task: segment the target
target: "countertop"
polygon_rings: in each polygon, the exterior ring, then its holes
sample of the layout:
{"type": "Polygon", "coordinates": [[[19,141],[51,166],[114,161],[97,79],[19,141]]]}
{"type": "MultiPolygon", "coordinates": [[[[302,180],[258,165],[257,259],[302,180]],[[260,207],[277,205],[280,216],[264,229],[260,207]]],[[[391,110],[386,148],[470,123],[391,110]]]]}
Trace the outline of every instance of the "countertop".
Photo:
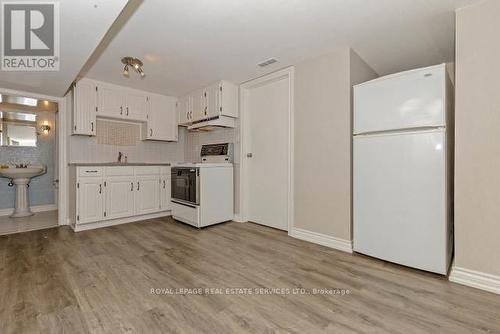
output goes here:
{"type": "Polygon", "coordinates": [[[144,163],[136,162],[120,163],[116,162],[96,163],[88,163],[84,162],[86,163],[70,163],[67,165],[72,166],[80,166],[84,167],[89,166],[97,166],[95,167],[102,166],[171,166],[171,163],[144,163]]]}

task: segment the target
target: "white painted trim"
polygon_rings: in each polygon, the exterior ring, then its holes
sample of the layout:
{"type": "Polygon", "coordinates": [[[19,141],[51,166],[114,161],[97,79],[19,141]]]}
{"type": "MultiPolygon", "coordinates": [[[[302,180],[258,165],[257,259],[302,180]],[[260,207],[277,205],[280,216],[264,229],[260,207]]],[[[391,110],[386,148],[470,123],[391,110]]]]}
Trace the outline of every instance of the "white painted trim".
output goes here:
{"type": "Polygon", "coordinates": [[[289,149],[288,160],[288,187],[287,198],[288,202],[287,215],[287,230],[290,234],[293,226],[294,200],[294,116],[295,112],[294,107],[294,84],[295,68],[291,66],[277,71],[252,80],[245,82],[240,85],[240,157],[240,213],[238,217],[239,222],[248,222],[248,209],[246,204],[247,198],[247,168],[246,149],[247,135],[245,130],[246,112],[245,94],[248,89],[287,77],[289,82],[289,121],[287,125],[289,127],[288,136],[288,145],[289,149]]]}
{"type": "Polygon", "coordinates": [[[57,124],[58,146],[58,178],[59,182],[57,191],[58,193],[58,219],[59,225],[67,225],[68,213],[69,182],[68,151],[68,145],[69,139],[68,130],[71,125],[67,123],[71,121],[69,101],[69,96],[62,98],[58,101],[57,124]]]}
{"type": "Polygon", "coordinates": [[[353,253],[353,248],[352,241],[343,239],[337,238],[323,234],[310,231],[294,227],[289,234],[292,237],[306,241],[321,245],[349,253],[353,253]]]}
{"type": "Polygon", "coordinates": [[[483,290],[498,294],[500,294],[500,276],[498,276],[468,269],[454,266],[453,264],[449,277],[449,281],[456,283],[483,290]]]}
{"type": "Polygon", "coordinates": [[[248,222],[242,219],[242,218],[239,214],[235,214],[233,220],[233,221],[242,223],[244,222],[248,222]]]}
{"type": "Polygon", "coordinates": [[[111,220],[90,223],[84,224],[70,224],[75,233],[77,232],[89,230],[106,227],[135,222],[147,220],[157,218],[171,216],[171,210],[166,211],[145,215],[130,217],[122,218],[111,220]]]}
{"type": "MultiPolygon", "coordinates": [[[[56,204],[50,204],[48,205],[44,205],[32,206],[31,205],[30,210],[35,213],[42,212],[50,211],[54,211],[58,209],[56,204]]],[[[14,212],[14,208],[7,208],[5,209],[0,209],[0,216],[8,216],[12,214],[14,212]]]]}
{"type": "Polygon", "coordinates": [[[46,100],[58,103],[58,111],[56,114],[56,121],[58,141],[58,177],[59,181],[58,198],[57,204],[58,208],[58,225],[67,225],[67,206],[68,176],[67,153],[67,139],[68,119],[69,121],[68,114],[69,110],[66,102],[67,98],[51,96],[29,92],[9,89],[0,87],[0,94],[4,94],[35,98],[41,100],[46,100]]]}

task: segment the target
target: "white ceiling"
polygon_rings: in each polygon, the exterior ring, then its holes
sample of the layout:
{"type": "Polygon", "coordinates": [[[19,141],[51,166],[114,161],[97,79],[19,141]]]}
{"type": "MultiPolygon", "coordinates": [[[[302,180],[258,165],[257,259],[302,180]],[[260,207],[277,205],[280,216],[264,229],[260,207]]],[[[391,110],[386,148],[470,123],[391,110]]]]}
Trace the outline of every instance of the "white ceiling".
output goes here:
{"type": "Polygon", "coordinates": [[[74,79],[126,4],[128,0],[65,0],[60,2],[60,71],[54,72],[10,72],[0,71],[0,87],[54,96],[63,96],[74,79]]]}
{"type": "MultiPolygon", "coordinates": [[[[313,56],[322,54],[339,46],[350,46],[381,75],[411,68],[452,61],[454,57],[454,10],[479,0],[168,0],[130,0],[140,5],[116,35],[108,36],[109,44],[96,59],[83,74],[96,79],[159,93],[178,96],[220,79],[242,82],[313,56]],[[144,60],[146,76],[143,80],[132,72],[128,79],[122,76],[120,59],[124,56],[138,57],[144,60]],[[279,58],[279,62],[263,69],[256,67],[257,63],[271,57],[279,58]]],[[[103,32],[108,28],[125,0],[61,1],[62,24],[61,57],[62,64],[60,73],[0,73],[0,85],[53,95],[61,95],[82,68],[103,32]],[[93,8],[93,3],[99,3],[98,8],[93,8]]]]}

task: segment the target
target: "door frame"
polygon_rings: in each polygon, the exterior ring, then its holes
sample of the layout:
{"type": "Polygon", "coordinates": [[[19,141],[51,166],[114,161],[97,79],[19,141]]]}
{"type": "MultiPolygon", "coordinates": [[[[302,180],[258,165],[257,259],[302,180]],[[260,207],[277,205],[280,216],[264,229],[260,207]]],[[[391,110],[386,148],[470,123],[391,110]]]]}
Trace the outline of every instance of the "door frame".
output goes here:
{"type": "Polygon", "coordinates": [[[294,201],[294,106],[294,82],[295,70],[294,66],[288,67],[243,83],[240,86],[240,148],[239,161],[240,167],[239,194],[240,220],[243,222],[248,222],[248,208],[247,204],[248,180],[248,170],[246,154],[247,150],[248,134],[246,130],[247,115],[248,111],[246,96],[249,89],[282,79],[287,77],[289,88],[289,97],[288,124],[283,123],[283,126],[288,126],[288,182],[287,201],[288,205],[287,216],[287,230],[290,235],[293,225],[294,201]]]}
{"type": "Polygon", "coordinates": [[[70,110],[69,107],[69,96],[63,97],[58,97],[10,89],[0,87],[0,94],[5,94],[17,96],[34,98],[40,100],[46,100],[58,103],[58,110],[55,117],[57,127],[56,129],[57,133],[58,175],[59,183],[57,200],[56,205],[58,209],[58,225],[68,225],[67,211],[68,203],[68,167],[67,136],[70,118],[68,114],[70,110]]]}

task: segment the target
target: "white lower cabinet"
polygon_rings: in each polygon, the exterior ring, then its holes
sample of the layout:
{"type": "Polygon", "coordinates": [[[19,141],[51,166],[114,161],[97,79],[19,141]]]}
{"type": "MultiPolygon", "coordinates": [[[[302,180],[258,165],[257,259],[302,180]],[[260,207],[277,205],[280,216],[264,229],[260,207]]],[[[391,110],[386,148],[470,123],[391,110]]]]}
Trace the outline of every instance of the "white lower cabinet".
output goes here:
{"type": "Polygon", "coordinates": [[[99,221],[104,219],[104,207],[103,184],[102,178],[98,177],[82,177],[80,181],[77,184],[77,208],[78,206],[77,219],[77,223],[89,223],[99,221]]]}
{"type": "Polygon", "coordinates": [[[112,219],[133,216],[135,213],[135,201],[134,182],[131,177],[123,176],[116,177],[108,177],[106,180],[106,185],[105,189],[106,193],[106,219],[112,219]]]}
{"type": "Polygon", "coordinates": [[[81,167],[75,166],[70,169],[70,177],[75,186],[70,199],[70,219],[75,231],[117,224],[141,219],[153,214],[166,215],[171,208],[170,201],[170,192],[171,186],[170,167],[164,166],[145,166],[81,167]]]}
{"type": "Polygon", "coordinates": [[[172,209],[171,204],[171,179],[170,168],[163,168],[160,174],[160,209],[163,210],[170,210],[172,209]]]}
{"type": "Polygon", "coordinates": [[[159,200],[160,195],[159,192],[159,175],[154,176],[141,176],[136,179],[136,191],[135,202],[136,214],[147,214],[155,212],[160,211],[159,200]]]}

